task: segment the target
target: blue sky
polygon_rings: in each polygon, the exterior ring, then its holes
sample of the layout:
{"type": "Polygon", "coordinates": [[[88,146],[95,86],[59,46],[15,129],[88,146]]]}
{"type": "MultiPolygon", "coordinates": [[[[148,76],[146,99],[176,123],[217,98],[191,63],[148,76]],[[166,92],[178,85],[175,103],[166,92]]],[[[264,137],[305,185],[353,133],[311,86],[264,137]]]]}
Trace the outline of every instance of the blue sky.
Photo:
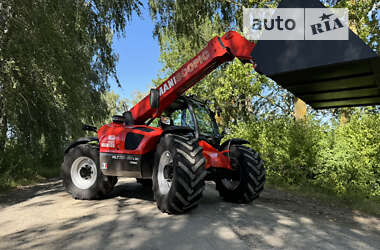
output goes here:
{"type": "Polygon", "coordinates": [[[119,60],[117,64],[117,72],[122,88],[119,88],[113,79],[110,80],[111,90],[118,94],[123,98],[133,99],[133,95],[134,91],[147,92],[152,85],[152,79],[156,78],[162,65],[158,62],[160,51],[158,40],[153,38],[153,30],[154,26],[151,19],[146,3],[144,3],[144,8],[141,17],[134,15],[131,21],[126,28],[126,36],[118,38],[116,34],[114,37],[113,48],[115,52],[119,54],[119,60]]]}

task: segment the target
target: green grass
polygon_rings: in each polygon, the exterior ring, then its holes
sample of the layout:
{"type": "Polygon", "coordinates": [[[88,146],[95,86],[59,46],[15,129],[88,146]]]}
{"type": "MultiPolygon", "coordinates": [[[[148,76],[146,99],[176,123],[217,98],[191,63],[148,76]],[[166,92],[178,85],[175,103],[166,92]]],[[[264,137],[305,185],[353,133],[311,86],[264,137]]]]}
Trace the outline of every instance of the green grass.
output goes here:
{"type": "Polygon", "coordinates": [[[375,216],[380,217],[380,199],[378,198],[369,199],[363,194],[355,193],[337,194],[330,190],[313,185],[309,184],[291,185],[285,183],[277,178],[272,178],[268,177],[267,180],[266,186],[272,188],[279,190],[286,191],[296,194],[296,195],[308,198],[314,198],[318,200],[327,205],[333,205],[337,207],[343,207],[348,208],[353,210],[357,210],[364,213],[375,216]]]}
{"type": "Polygon", "coordinates": [[[40,167],[42,168],[38,168],[32,172],[23,173],[23,176],[12,176],[8,174],[5,175],[0,177],[0,193],[3,193],[15,188],[22,186],[30,185],[43,182],[50,178],[59,177],[60,173],[60,168],[58,167],[44,168],[40,167]]]}

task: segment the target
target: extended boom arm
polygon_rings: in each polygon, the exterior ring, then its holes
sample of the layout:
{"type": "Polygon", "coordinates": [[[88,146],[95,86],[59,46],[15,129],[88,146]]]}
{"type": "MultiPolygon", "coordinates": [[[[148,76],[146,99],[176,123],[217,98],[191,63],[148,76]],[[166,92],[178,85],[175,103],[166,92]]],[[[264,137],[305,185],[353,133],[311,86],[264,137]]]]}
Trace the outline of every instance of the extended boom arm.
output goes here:
{"type": "Polygon", "coordinates": [[[164,111],[168,107],[182,94],[223,63],[233,60],[235,56],[244,63],[248,62],[252,62],[251,54],[255,44],[247,40],[238,33],[234,31],[230,31],[221,37],[216,37],[211,40],[206,47],[174,73],[163,83],[157,88],[160,95],[160,100],[158,109],[151,108],[149,95],[147,96],[132,108],[130,111],[135,124],[142,124],[147,120],[151,118],[156,117],[164,111]]]}

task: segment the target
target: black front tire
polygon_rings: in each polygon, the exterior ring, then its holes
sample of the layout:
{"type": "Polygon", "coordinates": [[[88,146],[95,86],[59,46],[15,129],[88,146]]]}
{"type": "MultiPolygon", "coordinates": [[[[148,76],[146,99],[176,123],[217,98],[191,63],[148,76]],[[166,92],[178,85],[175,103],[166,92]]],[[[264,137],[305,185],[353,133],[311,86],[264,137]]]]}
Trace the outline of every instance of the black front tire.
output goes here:
{"type": "Polygon", "coordinates": [[[61,167],[61,173],[63,180],[63,184],[66,191],[72,195],[72,197],[76,199],[87,200],[99,199],[111,192],[114,186],[117,182],[117,177],[111,176],[104,176],[101,171],[99,165],[99,150],[96,145],[86,144],[82,144],[70,149],[64,156],[64,161],[61,167]],[[96,175],[92,178],[96,178],[94,182],[91,186],[84,188],[76,185],[73,180],[72,173],[72,169],[75,165],[75,161],[80,158],[89,159],[95,163],[96,167],[96,175]]]}
{"type": "Polygon", "coordinates": [[[163,212],[171,214],[181,214],[197,206],[201,198],[205,185],[204,180],[207,173],[205,167],[205,159],[202,153],[202,149],[199,145],[197,139],[173,134],[166,134],[161,138],[157,147],[153,172],[153,189],[154,195],[158,208],[163,212]],[[163,187],[162,180],[163,173],[162,169],[164,164],[166,166],[164,169],[171,177],[169,188],[163,187]],[[169,158],[168,162],[160,165],[160,161],[165,162],[164,156],[169,158]],[[159,176],[159,171],[161,171],[161,180],[159,176]]]}
{"type": "Polygon", "coordinates": [[[108,180],[107,180],[112,186],[113,187],[117,184],[118,180],[118,177],[116,176],[107,176],[108,180]]]}
{"type": "Polygon", "coordinates": [[[248,203],[258,198],[261,192],[263,191],[265,182],[265,174],[266,174],[263,162],[258,153],[248,147],[241,145],[232,145],[230,148],[230,156],[231,164],[234,170],[230,175],[222,174],[216,180],[216,187],[221,197],[227,201],[241,203],[248,203]],[[228,181],[236,184],[232,185],[227,185],[228,181]]]}

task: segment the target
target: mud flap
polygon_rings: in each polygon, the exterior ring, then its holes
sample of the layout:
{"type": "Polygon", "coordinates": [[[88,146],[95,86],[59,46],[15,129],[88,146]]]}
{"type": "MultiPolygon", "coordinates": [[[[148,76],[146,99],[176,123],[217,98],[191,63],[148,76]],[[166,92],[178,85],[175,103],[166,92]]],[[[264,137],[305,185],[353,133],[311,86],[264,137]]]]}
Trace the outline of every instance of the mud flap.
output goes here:
{"type": "MultiPolygon", "coordinates": [[[[349,34],[349,40],[334,40],[328,41],[316,40],[280,41],[260,40],[252,52],[252,56],[255,60],[257,65],[256,70],[260,73],[264,74],[272,79],[308,104],[317,109],[339,107],[370,105],[376,105],[380,104],[380,57],[373,51],[357,36],[350,29],[349,34]]],[[[319,0],[284,0],[279,4],[278,8],[325,8],[319,0]]]]}

